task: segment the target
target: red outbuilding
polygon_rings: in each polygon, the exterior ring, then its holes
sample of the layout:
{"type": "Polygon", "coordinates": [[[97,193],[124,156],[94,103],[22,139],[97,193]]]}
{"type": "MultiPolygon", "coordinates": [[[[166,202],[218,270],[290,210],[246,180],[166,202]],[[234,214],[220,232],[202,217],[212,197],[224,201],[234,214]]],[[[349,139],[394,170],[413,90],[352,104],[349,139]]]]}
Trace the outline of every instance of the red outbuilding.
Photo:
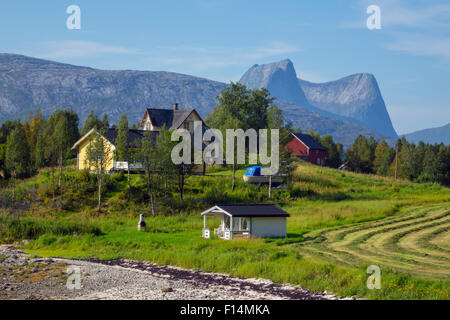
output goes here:
{"type": "Polygon", "coordinates": [[[292,133],[292,140],[286,144],[292,156],[298,157],[313,164],[320,165],[324,165],[324,161],[326,153],[326,148],[321,145],[320,143],[313,139],[310,135],[306,134],[298,133],[292,133]]]}

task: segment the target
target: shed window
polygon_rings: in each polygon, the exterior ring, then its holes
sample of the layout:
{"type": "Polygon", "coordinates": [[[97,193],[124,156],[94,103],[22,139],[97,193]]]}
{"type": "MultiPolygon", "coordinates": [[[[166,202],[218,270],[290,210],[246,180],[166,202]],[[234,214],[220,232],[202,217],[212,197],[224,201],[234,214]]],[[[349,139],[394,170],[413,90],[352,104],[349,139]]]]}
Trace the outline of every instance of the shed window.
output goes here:
{"type": "Polygon", "coordinates": [[[244,231],[249,231],[249,226],[248,219],[246,218],[241,218],[241,230],[244,231]]]}
{"type": "Polygon", "coordinates": [[[234,218],[233,221],[233,230],[239,230],[239,226],[240,218],[234,218]]]}
{"type": "Polygon", "coordinates": [[[224,224],[226,229],[230,229],[230,218],[229,216],[225,216],[224,219],[224,224]]]}

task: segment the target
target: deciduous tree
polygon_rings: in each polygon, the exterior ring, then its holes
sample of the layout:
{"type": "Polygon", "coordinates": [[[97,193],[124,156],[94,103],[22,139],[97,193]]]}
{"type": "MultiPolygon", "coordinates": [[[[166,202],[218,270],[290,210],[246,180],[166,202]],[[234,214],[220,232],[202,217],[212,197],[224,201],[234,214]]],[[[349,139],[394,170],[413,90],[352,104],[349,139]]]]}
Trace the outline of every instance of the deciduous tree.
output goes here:
{"type": "Polygon", "coordinates": [[[89,163],[89,168],[95,172],[97,178],[98,194],[98,200],[97,211],[101,213],[102,201],[102,190],[104,178],[107,170],[112,164],[113,160],[112,153],[113,148],[110,142],[109,142],[104,138],[105,132],[104,130],[96,130],[89,136],[89,143],[87,149],[87,159],[89,163]]]}

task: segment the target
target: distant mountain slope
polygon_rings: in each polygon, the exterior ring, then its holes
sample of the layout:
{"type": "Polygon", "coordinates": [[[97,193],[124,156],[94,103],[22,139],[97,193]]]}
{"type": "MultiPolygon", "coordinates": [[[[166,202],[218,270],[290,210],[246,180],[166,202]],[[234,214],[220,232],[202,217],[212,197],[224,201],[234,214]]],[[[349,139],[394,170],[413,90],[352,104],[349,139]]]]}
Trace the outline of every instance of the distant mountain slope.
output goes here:
{"type": "Polygon", "coordinates": [[[370,74],[354,74],[338,80],[324,83],[312,83],[299,79],[300,85],[307,98],[309,103],[321,109],[346,117],[351,118],[364,125],[372,129],[389,136],[395,138],[397,134],[394,129],[376,80],[374,76],[370,74]]]}
{"type": "Polygon", "coordinates": [[[117,123],[122,113],[126,113],[131,123],[138,122],[143,115],[144,107],[170,107],[174,102],[178,102],[182,108],[196,108],[202,116],[206,116],[216,104],[216,97],[225,86],[223,83],[182,74],[163,72],[137,71],[108,71],[76,66],[11,54],[0,54],[0,124],[8,119],[27,118],[30,111],[40,108],[45,116],[49,116],[56,108],[71,108],[80,115],[81,124],[92,109],[98,116],[106,111],[112,123],[117,123]]]}
{"type": "MultiPolygon", "coordinates": [[[[131,124],[139,122],[146,107],[169,108],[175,102],[180,103],[181,108],[195,108],[205,118],[213,109],[217,103],[216,98],[227,84],[205,79],[176,73],[141,71],[109,71],[71,65],[11,54],[0,54],[0,124],[5,121],[19,118],[26,119],[30,112],[40,108],[46,117],[58,108],[72,108],[80,117],[80,124],[82,124],[92,108],[99,117],[104,113],[108,114],[110,123],[117,123],[122,113],[126,114],[131,124]]],[[[277,65],[269,66],[265,69],[257,68],[257,72],[261,71],[256,78],[248,77],[247,81],[254,87],[253,79],[259,83],[260,78],[277,96],[287,98],[276,102],[286,115],[286,119],[304,131],[311,129],[322,134],[332,134],[335,140],[348,147],[359,134],[382,139],[387,137],[358,123],[351,122],[346,118],[307,104],[291,62],[285,60],[277,65]],[[275,74],[275,79],[266,76],[275,74]],[[285,86],[286,81],[293,87],[285,86]],[[298,106],[304,104],[308,106],[298,106]]]]}
{"type": "Polygon", "coordinates": [[[440,144],[441,142],[447,145],[450,145],[450,123],[441,127],[426,129],[418,131],[404,135],[408,141],[417,143],[420,141],[433,144],[436,143],[440,144]]]}
{"type": "Polygon", "coordinates": [[[395,145],[395,139],[383,135],[371,129],[347,120],[329,118],[301,106],[298,106],[288,102],[280,100],[276,100],[275,104],[282,110],[285,116],[292,124],[295,129],[300,128],[303,132],[307,132],[309,129],[322,135],[330,134],[334,140],[343,144],[344,148],[349,148],[360,134],[367,137],[373,136],[377,141],[384,139],[391,145],[395,145]]]}
{"type": "Polygon", "coordinates": [[[397,137],[374,76],[369,74],[355,74],[336,81],[318,84],[298,79],[293,65],[290,60],[283,60],[278,62],[262,65],[254,65],[241,77],[240,82],[252,89],[265,87],[271,92],[272,96],[304,107],[319,114],[336,119],[347,120],[367,127],[379,132],[383,135],[395,138],[397,137]]]}

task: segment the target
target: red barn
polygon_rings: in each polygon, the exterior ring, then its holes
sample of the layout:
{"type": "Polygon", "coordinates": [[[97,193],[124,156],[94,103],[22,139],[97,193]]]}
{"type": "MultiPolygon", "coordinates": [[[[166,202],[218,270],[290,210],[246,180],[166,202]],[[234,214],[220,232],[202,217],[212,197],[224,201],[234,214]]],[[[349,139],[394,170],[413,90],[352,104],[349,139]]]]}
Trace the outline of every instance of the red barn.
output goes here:
{"type": "Polygon", "coordinates": [[[308,134],[292,133],[292,140],[286,144],[292,156],[296,156],[300,158],[313,164],[320,165],[324,165],[324,161],[326,153],[326,148],[316,141],[308,134]]]}

